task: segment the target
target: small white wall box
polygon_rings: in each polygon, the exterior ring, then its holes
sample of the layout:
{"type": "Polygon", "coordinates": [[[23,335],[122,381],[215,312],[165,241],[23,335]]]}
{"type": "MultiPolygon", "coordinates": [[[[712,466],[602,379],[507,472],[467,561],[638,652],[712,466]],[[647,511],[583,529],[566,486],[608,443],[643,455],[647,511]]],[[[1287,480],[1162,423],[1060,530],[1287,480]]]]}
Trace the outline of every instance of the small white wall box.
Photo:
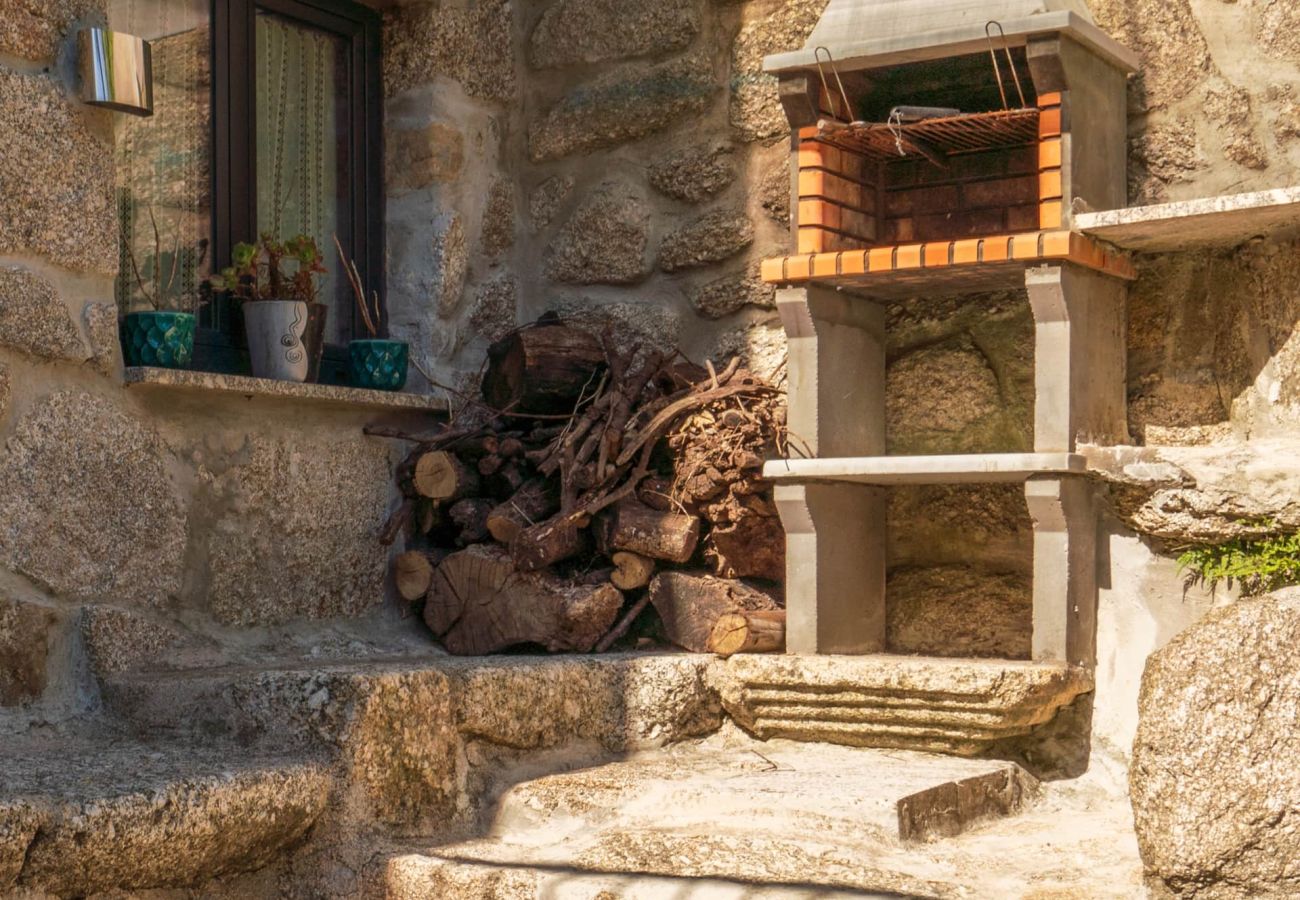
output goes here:
{"type": "Polygon", "coordinates": [[[151,44],[139,37],[102,28],[93,27],[80,30],[78,37],[78,46],[82,99],[86,103],[133,115],[151,116],[153,112],[151,44]]]}

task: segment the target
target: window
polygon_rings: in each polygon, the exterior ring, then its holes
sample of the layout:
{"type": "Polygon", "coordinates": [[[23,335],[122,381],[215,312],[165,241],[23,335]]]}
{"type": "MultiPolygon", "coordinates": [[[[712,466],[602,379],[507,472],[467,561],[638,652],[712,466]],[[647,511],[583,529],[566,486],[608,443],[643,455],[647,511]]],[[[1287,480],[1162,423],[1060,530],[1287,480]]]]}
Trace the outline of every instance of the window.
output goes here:
{"type": "MultiPolygon", "coordinates": [[[[380,22],[377,13],[351,0],[109,0],[110,25],[153,41],[156,115],[149,120],[116,116],[119,216],[127,243],[150,266],[157,255],[165,273],[175,264],[185,289],[196,289],[210,271],[228,264],[233,245],[267,231],[286,238],[302,232],[314,236],[332,264],[335,233],[369,285],[384,295],[380,22]],[[154,221],[166,235],[160,244],[154,237],[154,221]],[[186,249],[173,255],[172,244],[186,249]]],[[[220,371],[239,371],[243,364],[242,319],[226,298],[215,298],[200,311],[195,367],[220,371]]],[[[331,276],[322,283],[322,301],[330,307],[322,381],[338,381],[345,364],[344,346],[361,328],[346,280],[331,276]]],[[[125,273],[119,284],[119,298],[131,287],[125,273]]]]}

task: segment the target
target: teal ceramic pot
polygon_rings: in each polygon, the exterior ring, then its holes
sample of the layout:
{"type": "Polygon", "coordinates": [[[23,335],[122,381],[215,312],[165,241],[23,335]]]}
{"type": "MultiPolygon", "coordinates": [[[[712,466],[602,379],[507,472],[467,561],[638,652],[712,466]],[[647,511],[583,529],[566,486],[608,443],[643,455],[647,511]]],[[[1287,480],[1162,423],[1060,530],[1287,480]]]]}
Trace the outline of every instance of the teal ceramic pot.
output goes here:
{"type": "Polygon", "coordinates": [[[409,361],[409,345],[399,341],[375,339],[353,340],[349,345],[349,373],[351,386],[361,388],[394,391],[401,390],[406,384],[409,361]]]}
{"type": "Polygon", "coordinates": [[[146,311],[126,314],[121,327],[121,338],[126,367],[157,367],[175,369],[188,369],[192,362],[196,319],[192,313],[168,311],[146,311]]]}

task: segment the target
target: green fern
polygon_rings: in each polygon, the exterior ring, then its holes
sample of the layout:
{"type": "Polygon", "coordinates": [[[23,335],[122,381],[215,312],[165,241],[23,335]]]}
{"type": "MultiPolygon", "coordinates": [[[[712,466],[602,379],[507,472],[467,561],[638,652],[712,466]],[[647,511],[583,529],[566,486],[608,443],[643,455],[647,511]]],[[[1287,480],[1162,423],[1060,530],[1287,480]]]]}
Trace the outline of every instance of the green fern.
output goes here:
{"type": "Polygon", "coordinates": [[[1230,589],[1236,584],[1244,597],[1257,596],[1287,586],[1300,584],[1300,534],[1293,533],[1239,539],[1221,544],[1195,547],[1186,550],[1178,558],[1180,572],[1184,573],[1184,591],[1200,585],[1213,591],[1222,583],[1230,589]]]}

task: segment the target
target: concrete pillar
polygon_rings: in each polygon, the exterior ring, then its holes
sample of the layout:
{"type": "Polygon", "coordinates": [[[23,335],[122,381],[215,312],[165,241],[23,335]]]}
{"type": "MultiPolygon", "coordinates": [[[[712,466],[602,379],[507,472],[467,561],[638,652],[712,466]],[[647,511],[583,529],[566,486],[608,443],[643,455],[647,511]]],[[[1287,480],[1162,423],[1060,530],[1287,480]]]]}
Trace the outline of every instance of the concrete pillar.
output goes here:
{"type": "Polygon", "coordinates": [[[1089,666],[1094,665],[1097,592],[1096,575],[1096,518],[1093,487],[1086,478],[1034,476],[1026,484],[1026,499],[1034,530],[1032,659],[1037,662],[1055,662],[1089,666]]]}
{"type": "MultiPolygon", "coordinates": [[[[886,493],[883,489],[851,484],[778,485],[775,498],[787,535],[787,651],[795,654],[858,654],[883,651],[885,644],[885,599],[886,493]]],[[[841,292],[814,286],[778,291],[778,307],[788,338],[790,456],[830,458],[883,455],[885,451],[885,354],[884,311],[878,304],[841,292]]]]}
{"type": "Polygon", "coordinates": [[[1025,281],[1035,322],[1035,451],[1040,452],[1073,452],[1079,439],[1099,443],[1128,443],[1126,401],[1126,308],[1127,287],[1122,281],[1068,264],[1028,269],[1025,281]]]}

